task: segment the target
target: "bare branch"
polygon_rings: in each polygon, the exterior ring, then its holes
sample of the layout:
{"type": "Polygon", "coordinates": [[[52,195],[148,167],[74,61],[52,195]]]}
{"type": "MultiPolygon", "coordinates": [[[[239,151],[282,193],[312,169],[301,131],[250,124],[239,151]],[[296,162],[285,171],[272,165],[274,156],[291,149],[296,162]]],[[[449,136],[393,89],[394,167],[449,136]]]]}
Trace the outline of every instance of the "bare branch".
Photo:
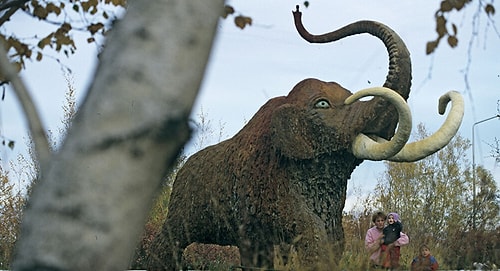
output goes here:
{"type": "Polygon", "coordinates": [[[13,8],[17,9],[22,7],[25,3],[26,3],[30,0],[6,0],[4,1],[0,1],[0,11],[2,11],[8,9],[13,8]]]}
{"type": "Polygon", "coordinates": [[[47,137],[41,120],[32,99],[20,77],[9,61],[6,56],[7,54],[3,46],[0,46],[0,71],[3,75],[6,81],[12,83],[12,88],[22,106],[25,113],[29,128],[35,143],[35,149],[42,173],[44,172],[45,167],[48,163],[51,154],[47,137]]]}

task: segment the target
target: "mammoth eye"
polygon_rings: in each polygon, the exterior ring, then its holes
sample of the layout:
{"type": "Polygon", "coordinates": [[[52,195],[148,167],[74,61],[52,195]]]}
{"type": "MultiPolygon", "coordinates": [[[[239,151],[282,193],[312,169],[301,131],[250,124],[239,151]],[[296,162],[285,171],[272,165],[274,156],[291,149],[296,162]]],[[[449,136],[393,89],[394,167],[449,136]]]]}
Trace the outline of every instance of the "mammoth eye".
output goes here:
{"type": "Polygon", "coordinates": [[[330,103],[326,100],[322,99],[318,101],[317,101],[314,106],[316,108],[324,108],[322,109],[330,108],[330,103]]]}

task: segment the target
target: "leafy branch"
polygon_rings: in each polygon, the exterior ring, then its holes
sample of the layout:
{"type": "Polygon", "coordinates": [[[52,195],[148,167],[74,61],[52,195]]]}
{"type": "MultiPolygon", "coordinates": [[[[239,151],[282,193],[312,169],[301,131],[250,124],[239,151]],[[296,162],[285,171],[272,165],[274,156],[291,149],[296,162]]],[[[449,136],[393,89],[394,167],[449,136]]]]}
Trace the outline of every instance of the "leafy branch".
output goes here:
{"type": "MultiPolygon", "coordinates": [[[[439,44],[441,40],[446,39],[448,44],[451,48],[455,48],[458,44],[458,36],[457,38],[458,29],[455,23],[449,22],[449,14],[454,11],[460,11],[464,8],[469,4],[473,2],[473,0],[443,0],[440,5],[440,7],[435,14],[437,39],[427,42],[426,47],[426,53],[431,54],[435,51],[439,44]]],[[[492,21],[491,17],[495,14],[495,9],[492,3],[484,4],[483,0],[478,0],[479,7],[483,7],[484,12],[492,21]]],[[[475,14],[476,17],[480,14],[475,14]]]]}

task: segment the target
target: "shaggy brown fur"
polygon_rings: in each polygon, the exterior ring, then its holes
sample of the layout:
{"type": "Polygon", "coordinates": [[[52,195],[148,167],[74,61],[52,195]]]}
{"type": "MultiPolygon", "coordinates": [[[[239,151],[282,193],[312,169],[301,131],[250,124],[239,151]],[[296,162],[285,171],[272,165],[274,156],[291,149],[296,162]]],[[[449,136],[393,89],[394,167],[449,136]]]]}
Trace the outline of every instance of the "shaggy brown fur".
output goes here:
{"type": "Polygon", "coordinates": [[[181,251],[192,242],[239,246],[244,266],[273,267],[273,245],[293,245],[303,266],[312,267],[333,257],[340,257],[343,246],[343,234],[341,220],[346,194],[347,181],[355,167],[361,162],[348,151],[352,139],[360,130],[351,127],[361,126],[358,116],[362,107],[346,106],[342,102],[352,93],[335,83],[327,83],[313,79],[307,79],[298,84],[287,97],[274,98],[264,105],[241,131],[231,139],[207,148],[192,156],[179,172],[173,188],[168,215],[161,234],[155,241],[148,269],[163,268],[171,271],[180,264],[181,251]]]}

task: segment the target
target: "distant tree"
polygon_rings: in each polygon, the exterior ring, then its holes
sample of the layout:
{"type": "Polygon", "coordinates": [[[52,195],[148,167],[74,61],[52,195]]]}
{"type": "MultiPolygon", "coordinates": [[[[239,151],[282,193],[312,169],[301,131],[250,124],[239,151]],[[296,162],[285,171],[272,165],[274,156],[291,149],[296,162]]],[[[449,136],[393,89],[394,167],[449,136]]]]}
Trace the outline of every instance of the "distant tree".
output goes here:
{"type": "Polygon", "coordinates": [[[495,165],[499,165],[500,163],[500,139],[499,139],[495,137],[493,143],[489,144],[490,148],[490,157],[495,159],[495,165]]]}
{"type": "Polygon", "coordinates": [[[494,178],[491,173],[481,166],[476,166],[476,175],[477,179],[476,184],[477,191],[476,198],[476,212],[475,217],[477,230],[482,231],[489,231],[494,230],[498,227],[500,227],[500,193],[494,178]]]}
{"type": "Polygon", "coordinates": [[[10,268],[10,263],[13,256],[13,252],[20,229],[20,224],[22,216],[22,211],[25,204],[25,198],[24,193],[20,189],[16,187],[15,183],[10,180],[8,172],[1,167],[0,168],[0,269],[5,270],[10,268]]]}
{"type": "MultiPolygon", "coordinates": [[[[443,149],[435,154],[417,162],[411,163],[399,163],[387,162],[384,174],[378,181],[373,196],[375,206],[387,212],[399,212],[403,220],[404,230],[412,240],[409,247],[415,250],[422,243],[430,243],[434,248],[434,254],[447,259],[443,267],[454,268],[464,268],[471,264],[473,260],[487,260],[481,257],[492,240],[498,240],[495,231],[498,227],[500,202],[498,189],[492,175],[483,168],[477,167],[477,186],[479,191],[476,195],[476,203],[473,202],[470,164],[466,158],[470,145],[469,141],[457,134],[453,140],[443,149]],[[463,238],[472,236],[476,242],[464,243],[463,238]],[[476,217],[476,225],[471,224],[475,221],[472,217],[476,217]],[[463,246],[459,250],[456,246],[463,246]]],[[[427,136],[426,128],[419,124],[417,134],[417,138],[423,138],[427,136]]]]}
{"type": "MultiPolygon", "coordinates": [[[[466,160],[466,152],[470,144],[458,134],[444,149],[429,157],[414,163],[399,163],[387,162],[384,174],[378,181],[375,191],[377,202],[382,210],[399,212],[403,217],[405,231],[412,234],[414,238],[432,237],[441,236],[446,233],[447,229],[463,221],[463,217],[471,217],[471,194],[466,176],[469,171],[469,167],[466,160]]],[[[420,123],[417,133],[417,138],[423,138],[428,134],[420,123]]]]}

